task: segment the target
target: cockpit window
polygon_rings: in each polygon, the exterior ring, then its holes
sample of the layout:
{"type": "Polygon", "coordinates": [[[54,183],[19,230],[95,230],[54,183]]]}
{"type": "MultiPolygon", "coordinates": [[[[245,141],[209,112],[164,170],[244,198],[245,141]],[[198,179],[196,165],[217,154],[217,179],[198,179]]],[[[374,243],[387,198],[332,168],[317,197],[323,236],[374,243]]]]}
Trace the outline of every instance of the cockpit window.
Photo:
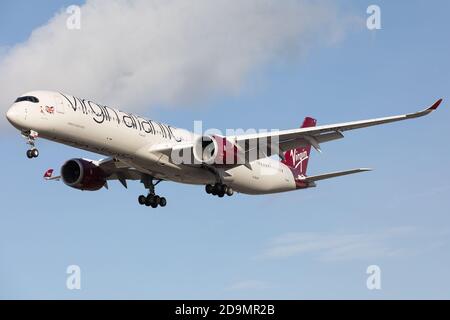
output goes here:
{"type": "Polygon", "coordinates": [[[16,99],[15,103],[26,101],[34,103],[39,103],[39,99],[33,96],[22,96],[24,97],[20,97],[16,99]]]}

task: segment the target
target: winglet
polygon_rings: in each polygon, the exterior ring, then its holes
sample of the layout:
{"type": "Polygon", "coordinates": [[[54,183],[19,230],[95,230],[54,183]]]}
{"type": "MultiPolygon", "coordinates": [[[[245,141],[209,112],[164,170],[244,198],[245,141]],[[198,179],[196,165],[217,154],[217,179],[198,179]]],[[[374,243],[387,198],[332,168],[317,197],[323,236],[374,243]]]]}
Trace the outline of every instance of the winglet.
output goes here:
{"type": "Polygon", "coordinates": [[[432,106],[428,108],[429,111],[433,111],[437,109],[442,102],[443,100],[444,99],[440,99],[436,101],[432,106]]]}
{"type": "Polygon", "coordinates": [[[431,113],[437,109],[440,105],[442,103],[443,99],[438,99],[433,105],[428,108],[418,112],[414,113],[406,114],[406,118],[408,119],[411,118],[415,118],[425,116],[431,113]]]}
{"type": "Polygon", "coordinates": [[[43,178],[48,181],[59,181],[61,178],[61,176],[53,176],[53,174],[54,170],[52,169],[48,169],[44,174],[43,178]]]}
{"type": "Polygon", "coordinates": [[[52,177],[54,170],[55,169],[48,169],[44,174],[44,176],[43,176],[45,180],[50,180],[52,177]]]}

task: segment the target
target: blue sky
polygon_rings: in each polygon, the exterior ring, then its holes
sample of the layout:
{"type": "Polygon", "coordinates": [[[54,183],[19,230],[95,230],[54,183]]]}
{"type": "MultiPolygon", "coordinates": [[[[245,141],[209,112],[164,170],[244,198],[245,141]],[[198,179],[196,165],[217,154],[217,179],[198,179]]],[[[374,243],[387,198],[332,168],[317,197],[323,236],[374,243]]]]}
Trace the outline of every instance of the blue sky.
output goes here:
{"type": "MultiPolygon", "coordinates": [[[[63,299],[100,298],[177,299],[253,298],[269,299],[352,298],[360,299],[449,298],[450,232],[450,173],[448,169],[450,151],[447,145],[449,109],[446,100],[440,109],[428,118],[346,133],[346,139],[322,145],[323,154],[313,153],[309,166],[310,174],[360,167],[373,167],[373,172],[320,182],[318,188],[284,194],[254,197],[242,195],[221,199],[206,195],[203,188],[164,182],[157,190],[168,199],[168,206],[160,211],[138,206],[136,197],[145,191],[139,183],[131,183],[127,191],[118,183],[111,183],[110,189],[92,193],[76,191],[58,183],[44,183],[41,176],[47,168],[60,166],[65,160],[75,157],[100,157],[83,151],[39,140],[40,159],[30,161],[25,157],[26,145],[11,126],[1,132],[3,179],[0,220],[0,298],[63,299]],[[369,291],[366,287],[366,267],[374,264],[380,266],[382,273],[382,290],[369,291]],[[82,290],[66,290],[66,267],[73,264],[81,266],[82,290]]],[[[372,1],[347,1],[337,7],[361,19],[362,23],[346,31],[342,39],[334,44],[313,46],[301,59],[267,63],[251,73],[238,94],[218,94],[186,107],[166,103],[141,113],[179,127],[192,128],[194,120],[203,120],[206,126],[221,128],[294,128],[307,116],[315,116],[322,124],[398,114],[419,110],[440,98],[449,98],[450,74],[447,13],[450,9],[449,1],[376,1],[382,11],[382,30],[370,31],[364,28],[367,7],[372,1]]],[[[64,7],[77,1],[41,1],[38,8],[29,1],[2,1],[0,13],[0,47],[10,47],[27,40],[32,30],[44,24],[64,7]]]]}

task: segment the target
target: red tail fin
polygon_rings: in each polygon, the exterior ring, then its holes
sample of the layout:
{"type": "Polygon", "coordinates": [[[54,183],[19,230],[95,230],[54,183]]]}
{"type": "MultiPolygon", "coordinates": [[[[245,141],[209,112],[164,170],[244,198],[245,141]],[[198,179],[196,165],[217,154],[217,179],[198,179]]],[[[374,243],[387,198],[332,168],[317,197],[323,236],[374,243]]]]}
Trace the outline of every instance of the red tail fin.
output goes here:
{"type": "MultiPolygon", "coordinates": [[[[294,169],[298,175],[306,176],[306,173],[308,162],[310,155],[311,145],[309,144],[304,147],[299,148],[286,151],[284,155],[285,160],[281,161],[286,165],[294,169]]],[[[312,127],[316,126],[316,119],[310,118],[311,117],[306,117],[301,127],[302,128],[312,127]]]]}

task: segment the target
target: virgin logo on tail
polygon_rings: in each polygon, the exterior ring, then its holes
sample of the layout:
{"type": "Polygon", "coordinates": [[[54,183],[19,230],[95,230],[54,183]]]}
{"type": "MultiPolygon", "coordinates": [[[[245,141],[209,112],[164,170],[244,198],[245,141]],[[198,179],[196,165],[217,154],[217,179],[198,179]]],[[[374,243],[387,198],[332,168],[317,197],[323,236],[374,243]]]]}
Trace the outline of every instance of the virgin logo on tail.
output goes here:
{"type": "MultiPolygon", "coordinates": [[[[303,162],[309,158],[307,151],[303,151],[299,153],[298,154],[296,149],[292,149],[294,150],[290,150],[290,155],[292,159],[294,167],[294,168],[298,169],[297,168],[302,165],[303,162]]],[[[300,171],[304,171],[302,169],[304,168],[300,167],[300,171]]]]}

